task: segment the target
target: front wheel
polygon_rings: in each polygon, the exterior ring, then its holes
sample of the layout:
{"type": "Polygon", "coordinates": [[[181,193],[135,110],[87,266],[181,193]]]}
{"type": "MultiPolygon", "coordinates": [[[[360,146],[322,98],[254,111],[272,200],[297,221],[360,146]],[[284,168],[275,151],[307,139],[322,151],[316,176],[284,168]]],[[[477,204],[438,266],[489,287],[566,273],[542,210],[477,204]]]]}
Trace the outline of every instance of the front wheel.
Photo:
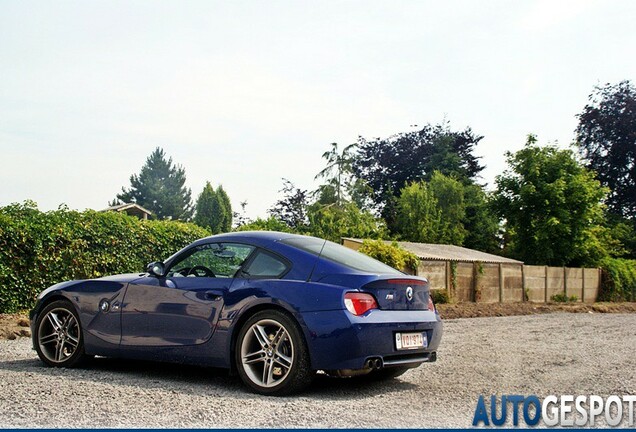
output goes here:
{"type": "Polygon", "coordinates": [[[265,310],[257,313],[248,320],[241,329],[237,341],[236,350],[236,363],[239,374],[244,383],[257,393],[278,396],[298,392],[311,383],[314,374],[310,368],[309,354],[299,327],[289,316],[281,312],[273,310],[265,310]]]}
{"type": "Polygon", "coordinates": [[[72,304],[65,300],[58,300],[47,305],[38,316],[35,326],[33,338],[36,351],[39,357],[45,364],[55,367],[73,367],[79,365],[85,358],[83,338],[79,318],[72,304]]]}

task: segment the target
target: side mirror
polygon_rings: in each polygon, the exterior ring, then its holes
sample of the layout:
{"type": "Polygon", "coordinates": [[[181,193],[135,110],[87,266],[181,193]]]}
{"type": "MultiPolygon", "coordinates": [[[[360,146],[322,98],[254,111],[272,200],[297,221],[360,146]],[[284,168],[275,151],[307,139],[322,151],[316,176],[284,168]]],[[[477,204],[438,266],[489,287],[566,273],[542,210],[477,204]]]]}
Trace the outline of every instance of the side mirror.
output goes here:
{"type": "Polygon", "coordinates": [[[163,262],[152,262],[147,265],[146,270],[149,274],[150,274],[157,277],[161,277],[165,276],[165,266],[163,262]]]}

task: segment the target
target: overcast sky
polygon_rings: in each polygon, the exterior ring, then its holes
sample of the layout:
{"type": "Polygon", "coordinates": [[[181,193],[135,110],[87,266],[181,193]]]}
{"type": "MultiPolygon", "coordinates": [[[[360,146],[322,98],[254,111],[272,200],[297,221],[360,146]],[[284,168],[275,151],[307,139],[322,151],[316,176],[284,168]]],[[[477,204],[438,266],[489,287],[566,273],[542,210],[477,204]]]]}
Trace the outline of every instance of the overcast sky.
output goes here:
{"type": "Polygon", "coordinates": [[[62,202],[75,209],[103,209],[158,145],[186,169],[188,184],[196,198],[207,181],[224,186],[235,206],[247,199],[249,216],[263,216],[276,199],[284,176],[302,188],[315,189],[314,175],[324,166],[321,156],[331,142],[348,145],[359,137],[385,137],[421,125],[449,120],[452,129],[470,128],[484,137],[476,151],[487,167],[482,176],[490,185],[505,166],[504,151],[521,149],[528,133],[536,133],[541,143],[556,142],[565,147],[573,141],[576,118],[595,85],[636,78],[636,1],[629,1],[294,1],[77,1],[0,1],[0,205],[32,199],[44,210],[56,209],[62,202]]]}

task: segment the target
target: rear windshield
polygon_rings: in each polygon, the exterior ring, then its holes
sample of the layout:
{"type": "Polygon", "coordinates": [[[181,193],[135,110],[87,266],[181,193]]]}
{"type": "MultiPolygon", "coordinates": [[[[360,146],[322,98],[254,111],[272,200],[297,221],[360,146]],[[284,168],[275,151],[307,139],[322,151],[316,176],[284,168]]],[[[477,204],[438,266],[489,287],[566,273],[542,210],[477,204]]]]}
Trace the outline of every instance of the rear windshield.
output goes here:
{"type": "Polygon", "coordinates": [[[329,241],[308,237],[306,238],[294,238],[281,240],[282,243],[292,246],[337,263],[344,265],[353,269],[359,270],[371,273],[386,274],[396,274],[401,275],[403,273],[381,262],[353,250],[329,241]]]}

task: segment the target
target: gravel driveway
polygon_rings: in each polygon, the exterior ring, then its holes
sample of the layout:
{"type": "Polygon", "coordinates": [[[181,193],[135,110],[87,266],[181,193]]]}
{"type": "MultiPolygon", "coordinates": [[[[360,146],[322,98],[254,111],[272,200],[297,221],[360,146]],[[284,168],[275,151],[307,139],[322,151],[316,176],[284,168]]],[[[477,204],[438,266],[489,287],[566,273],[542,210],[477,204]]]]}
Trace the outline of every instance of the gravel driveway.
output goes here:
{"type": "Polygon", "coordinates": [[[278,398],[257,396],[247,392],[237,379],[219,370],[98,358],[87,369],[65,370],[46,368],[40,363],[27,338],[0,342],[0,427],[354,427],[426,427],[470,427],[478,396],[496,394],[546,395],[577,394],[619,395],[636,393],[636,370],[634,358],[636,343],[636,314],[558,314],[447,320],[437,363],[422,366],[391,382],[371,384],[352,380],[338,380],[320,376],[307,393],[294,397],[278,398]]]}

